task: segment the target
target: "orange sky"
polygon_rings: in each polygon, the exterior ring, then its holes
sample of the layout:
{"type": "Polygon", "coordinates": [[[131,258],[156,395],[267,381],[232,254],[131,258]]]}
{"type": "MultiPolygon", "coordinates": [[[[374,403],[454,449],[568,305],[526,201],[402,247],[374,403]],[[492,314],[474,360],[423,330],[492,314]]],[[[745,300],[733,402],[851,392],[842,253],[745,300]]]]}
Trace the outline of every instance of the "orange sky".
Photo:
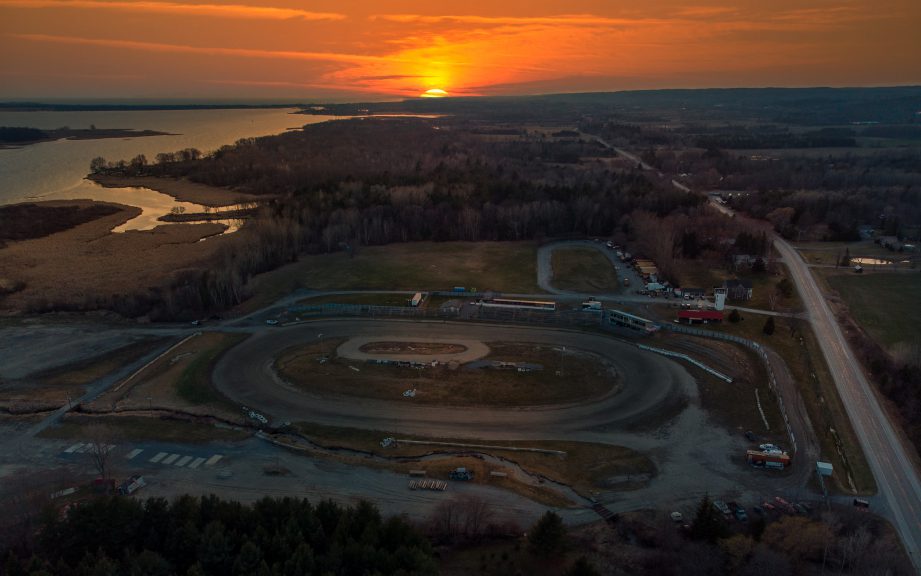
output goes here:
{"type": "Polygon", "coordinates": [[[185,0],[0,0],[0,98],[92,98],[344,99],[416,96],[434,87],[455,95],[519,94],[673,87],[748,86],[880,85],[921,83],[921,0],[757,0],[687,2],[675,0],[635,1],[612,0],[524,1],[468,0],[461,2],[326,0],[307,3],[288,0],[240,0],[233,2],[190,3],[185,0]]]}

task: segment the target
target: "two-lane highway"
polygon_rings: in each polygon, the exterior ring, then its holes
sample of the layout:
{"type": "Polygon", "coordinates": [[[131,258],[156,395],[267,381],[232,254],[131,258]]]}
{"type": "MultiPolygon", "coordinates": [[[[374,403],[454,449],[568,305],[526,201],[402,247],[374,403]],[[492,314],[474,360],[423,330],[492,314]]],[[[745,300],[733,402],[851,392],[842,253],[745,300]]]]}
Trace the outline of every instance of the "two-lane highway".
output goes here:
{"type": "Polygon", "coordinates": [[[921,571],[921,480],[911,458],[911,448],[903,444],[903,438],[894,428],[867,380],[825,298],[806,264],[791,245],[779,237],[773,243],[787,263],[793,279],[809,313],[809,319],[835,381],[836,386],[872,471],[889,513],[917,570],[921,571]]]}

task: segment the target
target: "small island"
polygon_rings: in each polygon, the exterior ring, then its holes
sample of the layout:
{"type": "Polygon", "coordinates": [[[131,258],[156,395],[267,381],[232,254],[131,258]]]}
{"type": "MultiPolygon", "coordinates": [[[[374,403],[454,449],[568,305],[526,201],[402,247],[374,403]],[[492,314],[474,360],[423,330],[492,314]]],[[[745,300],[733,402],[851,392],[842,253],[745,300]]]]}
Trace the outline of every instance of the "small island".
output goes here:
{"type": "Polygon", "coordinates": [[[171,135],[171,133],[149,130],[143,130],[116,128],[98,128],[91,126],[86,129],[74,129],[67,127],[48,130],[28,127],[14,127],[0,126],[0,148],[18,147],[63,139],[81,140],[115,138],[126,138],[171,135]]]}

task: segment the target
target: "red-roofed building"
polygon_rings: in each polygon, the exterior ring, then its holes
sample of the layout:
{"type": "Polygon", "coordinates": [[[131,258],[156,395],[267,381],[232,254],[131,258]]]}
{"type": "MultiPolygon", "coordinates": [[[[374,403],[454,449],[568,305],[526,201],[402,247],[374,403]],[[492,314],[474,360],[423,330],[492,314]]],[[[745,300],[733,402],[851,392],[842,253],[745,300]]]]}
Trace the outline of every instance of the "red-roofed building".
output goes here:
{"type": "Polygon", "coordinates": [[[678,313],[678,322],[690,324],[699,323],[718,323],[722,321],[724,317],[723,312],[708,310],[683,310],[678,313]]]}

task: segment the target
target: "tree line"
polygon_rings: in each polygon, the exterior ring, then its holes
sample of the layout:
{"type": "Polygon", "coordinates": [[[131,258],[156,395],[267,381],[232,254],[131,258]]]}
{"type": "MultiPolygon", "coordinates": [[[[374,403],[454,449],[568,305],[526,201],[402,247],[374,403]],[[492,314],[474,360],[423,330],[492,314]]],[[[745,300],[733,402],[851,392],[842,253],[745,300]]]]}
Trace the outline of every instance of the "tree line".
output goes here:
{"type": "Polygon", "coordinates": [[[171,502],[161,498],[142,500],[113,497],[97,498],[70,508],[65,515],[51,515],[33,541],[19,543],[6,553],[3,573],[12,576],[63,576],[141,574],[147,575],[230,576],[293,576],[329,574],[360,576],[398,574],[402,576],[438,574],[432,549],[425,536],[401,517],[384,518],[374,506],[365,502],[347,508],[326,500],[314,505],[306,500],[263,498],[250,506],[212,496],[199,497],[183,496],[171,502]]]}

